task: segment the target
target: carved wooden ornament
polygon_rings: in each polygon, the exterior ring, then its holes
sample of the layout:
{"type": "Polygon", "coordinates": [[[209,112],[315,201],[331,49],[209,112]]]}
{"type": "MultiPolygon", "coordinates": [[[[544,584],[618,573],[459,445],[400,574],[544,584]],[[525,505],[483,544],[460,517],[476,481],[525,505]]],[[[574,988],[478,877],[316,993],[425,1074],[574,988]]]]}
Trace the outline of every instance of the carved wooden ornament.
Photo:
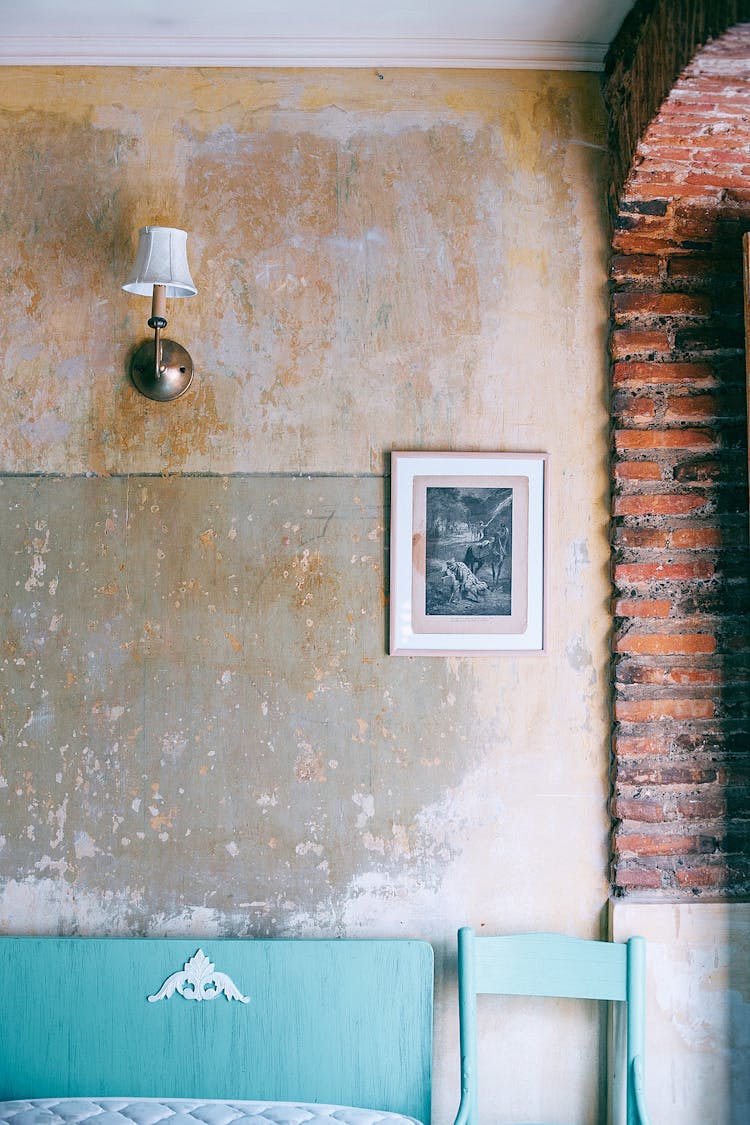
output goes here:
{"type": "Polygon", "coordinates": [[[164,982],[158,992],[148,997],[148,1002],[156,1002],[172,996],[175,991],[185,999],[198,1001],[215,999],[222,994],[229,1000],[235,999],[243,1003],[249,1003],[249,998],[243,996],[227,974],[215,971],[215,966],[200,948],[184,965],[183,969],[171,974],[164,982]]]}

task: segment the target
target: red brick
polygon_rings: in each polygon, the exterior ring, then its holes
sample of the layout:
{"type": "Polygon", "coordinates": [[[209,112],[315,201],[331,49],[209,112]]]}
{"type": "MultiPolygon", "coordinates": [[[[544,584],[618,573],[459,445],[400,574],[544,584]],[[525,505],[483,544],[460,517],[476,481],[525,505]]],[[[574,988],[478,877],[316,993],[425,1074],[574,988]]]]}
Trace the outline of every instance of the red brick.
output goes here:
{"type": "Polygon", "coordinates": [[[710,448],[715,445],[715,437],[711,430],[704,429],[671,429],[667,430],[615,430],[615,444],[618,449],[699,449],[710,448]]]}
{"type": "Polygon", "coordinates": [[[683,888],[694,887],[719,887],[724,885],[727,879],[728,869],[723,865],[715,866],[702,866],[679,868],[675,875],[678,885],[683,888]]]}
{"type": "Polygon", "coordinates": [[[641,384],[670,384],[699,385],[714,381],[714,374],[710,365],[702,362],[691,363],[685,362],[674,363],[664,362],[622,361],[614,364],[613,381],[615,385],[632,383],[641,384]]]}
{"type": "Polygon", "coordinates": [[[704,159],[703,154],[699,154],[687,171],[684,182],[693,183],[701,183],[706,182],[723,186],[732,186],[732,182],[736,183],[747,182],[747,173],[750,169],[748,165],[736,160],[730,162],[728,160],[716,165],[704,159]],[[726,180],[730,180],[729,185],[726,180]]]}
{"type": "MultiPolygon", "coordinates": [[[[646,149],[653,147],[657,148],[662,144],[682,143],[685,138],[689,140],[701,135],[702,130],[698,130],[693,126],[681,126],[674,121],[671,114],[667,114],[663,120],[660,114],[648,127],[644,133],[644,137],[639,147],[646,149]]],[[[736,137],[732,142],[736,147],[736,137]]]]}
{"type": "Polygon", "coordinates": [[[617,292],[613,298],[613,308],[618,319],[632,315],[643,316],[704,316],[711,312],[711,299],[704,296],[694,296],[682,293],[663,293],[617,292]]]}
{"type": "Polygon", "coordinates": [[[638,168],[634,169],[634,180],[639,183],[646,181],[653,182],[653,177],[666,178],[671,178],[676,188],[685,182],[689,169],[679,161],[661,157],[661,153],[656,160],[652,155],[642,154],[644,158],[638,168]]]}
{"type": "Polygon", "coordinates": [[[634,549],[657,549],[667,547],[669,542],[669,533],[661,529],[617,527],[615,535],[617,546],[634,549]]]}
{"type": "Polygon", "coordinates": [[[615,881],[618,886],[625,888],[655,889],[662,887],[662,879],[661,874],[658,870],[650,869],[617,867],[615,877],[615,881]]]}
{"type": "MultiPolygon", "coordinates": [[[[698,215],[684,214],[676,218],[673,229],[676,240],[684,248],[686,242],[708,242],[717,238],[716,229],[718,219],[715,212],[711,219],[703,219],[698,215]]],[[[700,208],[695,211],[700,211],[705,213],[708,209],[700,208]]]]}
{"type": "Polygon", "coordinates": [[[642,655],[711,654],[716,651],[716,638],[711,634],[696,633],[676,634],[643,634],[630,632],[616,640],[615,651],[622,653],[636,653],[642,655]]]}
{"type": "Polygon", "coordinates": [[[648,256],[662,255],[675,250],[675,243],[666,230],[653,230],[653,236],[649,237],[649,232],[637,230],[619,230],[613,237],[613,248],[621,253],[641,254],[648,256]]]}
{"type": "Polygon", "coordinates": [[[664,809],[661,802],[651,799],[634,799],[617,796],[613,802],[613,815],[618,819],[649,823],[660,823],[664,818],[664,809]]]}
{"type": "Polygon", "coordinates": [[[674,220],[677,225],[695,223],[701,223],[706,227],[711,227],[723,218],[725,209],[717,208],[714,204],[708,205],[697,203],[680,203],[675,204],[673,210],[674,220]]]}
{"type": "Polygon", "coordinates": [[[653,399],[642,397],[635,397],[628,400],[616,413],[626,421],[641,422],[649,422],[654,418],[655,412],[655,403],[653,399]]]}
{"type": "Polygon", "coordinates": [[[716,273],[716,260],[697,255],[682,255],[671,256],[667,263],[667,273],[669,277],[679,280],[689,280],[698,279],[702,281],[716,273]]]}
{"type": "Polygon", "coordinates": [[[678,786],[715,784],[718,779],[718,771],[714,768],[705,768],[683,764],[677,765],[647,764],[632,761],[628,763],[618,763],[617,776],[618,785],[641,786],[653,786],[657,785],[678,786]]]}
{"type": "Polygon", "coordinates": [[[713,577],[715,568],[711,562],[699,560],[694,562],[676,563],[663,563],[659,562],[619,564],[615,567],[614,574],[615,582],[619,585],[626,583],[648,583],[667,580],[674,581],[707,580],[713,577]]]}
{"type": "Polygon", "coordinates": [[[611,275],[616,279],[622,278],[657,277],[659,273],[659,259],[653,256],[628,254],[614,256],[611,263],[611,275]]]}
{"type": "MultiPolygon", "coordinates": [[[[679,128],[680,132],[674,131],[671,141],[679,141],[681,136],[695,139],[700,147],[699,151],[704,155],[710,145],[710,151],[721,152],[737,152],[737,137],[735,133],[725,134],[709,132],[711,125],[703,126],[697,135],[692,125],[683,128],[675,126],[675,131],[679,128]]],[[[654,138],[658,140],[659,135],[654,138]]]]}
{"type": "Polygon", "coordinates": [[[723,790],[706,796],[684,796],[675,802],[675,810],[683,817],[687,819],[693,819],[708,820],[723,817],[726,813],[726,797],[723,790]]]}
{"type": "Polygon", "coordinates": [[[670,396],[667,400],[667,406],[665,416],[665,421],[683,421],[704,420],[717,417],[720,408],[716,398],[710,395],[694,396],[670,396]]]}
{"type": "Polygon", "coordinates": [[[671,145],[663,141],[658,146],[654,146],[650,138],[639,143],[639,150],[647,156],[650,166],[657,163],[660,167],[663,161],[667,161],[671,164],[690,163],[696,151],[696,139],[694,134],[689,143],[671,145]]]}
{"type": "MultiPolygon", "coordinates": [[[[736,145],[724,147],[712,144],[710,148],[701,146],[696,150],[700,165],[710,166],[719,164],[724,165],[741,165],[747,162],[747,156],[739,153],[736,145]]],[[[695,167],[699,166],[696,162],[695,167]]]]}
{"type": "Polygon", "coordinates": [[[717,480],[721,474],[722,466],[720,460],[709,460],[702,459],[698,461],[683,462],[675,467],[673,473],[675,482],[686,484],[703,483],[717,480]]]}
{"type": "Polygon", "coordinates": [[[683,668],[671,666],[665,667],[661,661],[655,666],[628,662],[626,653],[623,657],[617,664],[615,677],[618,684],[628,685],[639,684],[644,685],[648,684],[662,686],[673,684],[678,685],[703,684],[719,684],[725,680],[720,668],[683,668]]]}
{"type": "Polygon", "coordinates": [[[713,701],[709,700],[679,699],[654,699],[656,700],[615,701],[615,720],[622,722],[635,723],[656,722],[669,719],[678,720],[692,720],[709,719],[714,716],[715,708],[713,701]]]}
{"type": "Polygon", "coordinates": [[[723,682],[725,678],[724,674],[720,668],[689,668],[673,667],[669,670],[668,678],[671,682],[682,685],[693,684],[718,684],[723,682]]]}
{"type": "Polygon", "coordinates": [[[624,480],[643,480],[656,481],[661,479],[661,469],[658,463],[651,461],[632,462],[621,462],[616,465],[615,472],[617,477],[624,480]]]}
{"type": "Polygon", "coordinates": [[[704,495],[697,493],[688,494],[651,494],[616,497],[614,504],[614,515],[688,515],[705,505],[706,499],[704,495]]]}
{"type": "Polygon", "coordinates": [[[671,740],[659,735],[633,736],[617,733],[612,742],[618,758],[648,756],[669,755],[673,749],[671,740]]]}
{"type": "Polygon", "coordinates": [[[665,618],[669,616],[672,607],[669,600],[656,600],[620,598],[615,602],[614,611],[615,616],[626,617],[657,618],[665,618]]]}
{"type": "MultiPolygon", "coordinates": [[[[614,656],[613,666],[616,695],[624,699],[632,698],[628,690],[634,686],[653,685],[661,687],[666,683],[667,671],[661,658],[657,656],[645,657],[640,654],[620,651],[615,651],[614,656]]],[[[624,634],[628,627],[627,621],[620,624],[620,635],[624,634]]]]}
{"type": "Polygon", "coordinates": [[[747,181],[750,176],[750,164],[730,169],[714,170],[709,173],[693,172],[688,172],[684,182],[689,185],[704,186],[712,188],[722,188],[731,187],[739,181],[747,181]]]}
{"type": "Polygon", "coordinates": [[[614,842],[615,853],[620,855],[629,853],[642,856],[698,854],[712,850],[713,838],[697,835],[629,833],[616,836],[614,842]]]}
{"type": "Polygon", "coordinates": [[[671,345],[668,333],[664,330],[619,329],[611,334],[611,353],[614,358],[623,358],[628,355],[651,354],[662,354],[670,351],[671,345]]]}
{"type": "Polygon", "coordinates": [[[710,527],[676,529],[671,533],[670,542],[673,547],[679,549],[706,549],[719,548],[722,543],[722,533],[718,528],[710,527]]]}
{"type": "Polygon", "coordinates": [[[720,200],[724,190],[718,186],[703,184],[699,185],[676,182],[674,178],[664,175],[654,178],[654,173],[640,172],[636,171],[631,175],[627,193],[623,197],[623,202],[628,202],[653,198],[662,198],[666,195],[674,200],[685,199],[708,199],[720,200]]]}
{"type": "MultiPolygon", "coordinates": [[[[696,72],[690,71],[677,82],[676,92],[687,101],[694,97],[706,97],[711,90],[720,98],[720,107],[724,105],[725,99],[736,99],[741,93],[745,86],[745,80],[740,74],[732,75],[713,76],[702,67],[699,60],[696,72]]],[[[726,58],[734,57],[733,52],[722,47],[721,40],[711,52],[711,56],[715,59],[719,56],[726,58]]],[[[744,35],[735,37],[737,47],[744,42],[744,35]]]]}
{"type": "Polygon", "coordinates": [[[747,105],[744,100],[740,100],[735,103],[726,96],[720,96],[718,89],[714,98],[694,96],[691,91],[680,92],[680,96],[673,99],[673,95],[669,96],[668,102],[671,113],[679,120],[693,122],[700,127],[710,118],[725,122],[729,118],[734,115],[741,119],[747,111],[747,105]]]}
{"type": "MultiPolygon", "coordinates": [[[[700,144],[697,150],[697,155],[701,162],[710,165],[724,164],[729,165],[733,164],[746,165],[748,160],[747,152],[743,152],[741,148],[710,144],[700,144]]],[[[746,106],[746,111],[750,109],[750,97],[746,106]]]]}
{"type": "Polygon", "coordinates": [[[606,79],[612,122],[620,138],[620,175],[628,176],[614,242],[619,263],[611,306],[616,324],[612,344],[615,436],[612,472],[616,501],[612,541],[620,598],[614,603],[620,643],[614,666],[617,724],[612,742],[618,786],[627,785],[613,814],[633,818],[614,833],[613,881],[620,893],[688,899],[746,892],[748,873],[720,853],[739,851],[739,836],[725,839],[728,798],[733,817],[747,814],[747,780],[727,782],[725,755],[733,756],[747,744],[746,659],[734,655],[733,638],[748,644],[745,617],[747,588],[740,545],[746,518],[739,436],[745,407],[739,396],[741,334],[740,240],[750,214],[750,157],[747,142],[750,77],[746,68],[722,73],[721,59],[747,60],[748,28],[698,49],[691,62],[694,29],[679,6],[658,0],[659,21],[641,18],[615,46],[616,69],[606,79]],[[670,350],[636,352],[636,339],[619,333],[660,327],[667,332],[670,350]],[[628,274],[625,248],[651,264],[652,274],[628,274]],[[698,652],[672,653],[670,635],[699,646],[698,652]],[[682,67],[690,61],[689,72],[674,82],[666,66],[682,67]],[[682,562],[702,564],[703,572],[671,570],[682,562]],[[661,49],[660,39],[678,45],[677,58],[661,49]],[[686,364],[688,357],[715,357],[715,363],[686,364]],[[658,100],[671,81],[674,89],[659,111],[658,100]],[[641,606],[666,602],[650,616],[641,606]],[[631,145],[640,132],[641,141],[633,158],[631,145]],[[654,398],[654,412],[640,401],[654,398]],[[712,713],[721,698],[721,715],[712,713]]]}

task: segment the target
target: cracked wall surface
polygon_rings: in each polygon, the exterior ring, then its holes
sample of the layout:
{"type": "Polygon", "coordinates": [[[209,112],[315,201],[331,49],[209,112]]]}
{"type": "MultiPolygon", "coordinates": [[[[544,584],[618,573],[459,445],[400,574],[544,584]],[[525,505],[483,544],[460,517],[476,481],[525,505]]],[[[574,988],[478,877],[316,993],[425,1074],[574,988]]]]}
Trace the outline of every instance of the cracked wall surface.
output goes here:
{"type": "MultiPolygon", "coordinates": [[[[554,929],[598,937],[607,889],[607,511],[606,316],[603,119],[596,77],[570,74],[276,71],[7,68],[0,71],[0,285],[2,292],[0,411],[0,642],[0,929],[5,932],[418,936],[433,942],[438,954],[435,1121],[450,1121],[457,1099],[453,951],[456,927],[554,929]],[[549,652],[535,657],[387,657],[389,452],[394,449],[544,451],[550,455],[549,652]],[[167,407],[139,398],[127,380],[127,355],[144,334],[149,302],[120,292],[142,223],[184,226],[198,297],[169,303],[169,333],[191,350],[198,373],[189,394],[167,407]]],[[[487,1012],[487,1042],[506,1041],[490,1076],[488,1098],[517,1114],[598,1120],[598,1023],[587,1007],[562,1012],[571,1054],[559,1057],[560,1082],[519,1082],[546,1026],[535,1007],[487,1012]]]]}

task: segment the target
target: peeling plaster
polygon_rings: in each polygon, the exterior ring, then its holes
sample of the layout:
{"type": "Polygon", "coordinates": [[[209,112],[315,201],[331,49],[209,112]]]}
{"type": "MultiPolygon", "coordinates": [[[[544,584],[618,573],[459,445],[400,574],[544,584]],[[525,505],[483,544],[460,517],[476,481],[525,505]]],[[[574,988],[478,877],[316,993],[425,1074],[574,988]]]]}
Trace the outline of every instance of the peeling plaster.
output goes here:
{"type": "Polygon", "coordinates": [[[672,904],[621,902],[614,904],[612,927],[615,940],[624,940],[636,933],[647,938],[647,983],[646,1050],[650,1062],[646,1075],[646,1097],[654,1119],[700,1125],[709,1120],[720,1125],[740,1125],[748,1119],[750,1096],[747,1080],[750,1048],[750,905],[742,903],[672,904]]]}
{"type": "Polygon", "coordinates": [[[144,896],[153,912],[168,898],[180,901],[187,862],[193,892],[217,894],[223,864],[251,850],[253,898],[283,900],[336,896],[335,888],[376,855],[395,865],[412,862],[418,851],[410,842],[419,809],[494,741],[491,723],[471,701],[472,677],[454,678],[455,669],[392,661],[382,653],[381,555],[350,552],[350,543],[382,539],[383,516],[380,481],[268,481],[256,478],[155,480],[139,491],[129,479],[16,480],[4,482],[0,529],[12,559],[0,593],[8,638],[16,628],[17,639],[0,659],[5,719],[17,733],[13,751],[0,750],[7,797],[3,813],[9,872],[56,870],[69,881],[104,890],[113,876],[135,886],[147,864],[151,872],[144,896]],[[61,575],[61,595],[20,585],[32,536],[40,537],[49,566],[61,575]],[[52,629],[49,603],[63,595],[66,627],[52,629]],[[435,750],[446,738],[466,743],[462,761],[435,750]],[[48,512],[28,530],[17,514],[31,505],[48,512]],[[459,724],[463,699],[473,716],[471,746],[459,724]],[[149,566],[154,540],[165,544],[158,571],[149,566]],[[352,795],[349,813],[340,807],[340,794],[347,785],[352,795]],[[402,779],[416,768],[425,774],[404,787],[402,779]],[[360,714],[351,715],[350,698],[360,701],[360,714]],[[222,840],[223,862],[211,840],[222,840]]]}
{"type": "MultiPolygon", "coordinates": [[[[0,535],[6,563],[0,576],[0,927],[4,932],[310,936],[405,934],[431,939],[438,953],[435,1121],[449,1121],[455,1109],[451,954],[457,925],[554,929],[594,936],[606,890],[606,620],[606,473],[603,117],[595,75],[394,71],[381,82],[363,72],[2,68],[0,72],[0,134],[5,159],[0,254],[5,263],[0,414],[0,535]],[[540,659],[386,657],[388,515],[383,476],[393,448],[544,450],[550,455],[550,649],[540,659]],[[164,411],[136,395],[125,376],[129,350],[146,332],[147,305],[120,292],[138,228],[147,221],[186,226],[198,297],[169,304],[170,333],[190,347],[198,372],[190,393],[164,411]],[[80,334],[95,309],[97,332],[80,334]]],[[[543,1098],[556,1089],[554,1112],[594,1125],[597,1092],[561,1074],[519,1117],[550,1117],[543,1098]]],[[[527,1063],[540,1025],[533,1020],[495,1076],[497,1094],[527,1063]]],[[[591,1070],[587,1039],[568,1035],[581,1075],[591,1070]]]]}
{"type": "MultiPolygon", "coordinates": [[[[0,338],[6,360],[5,406],[17,421],[0,436],[0,459],[9,470],[75,472],[380,471],[388,448],[481,448],[548,447],[546,370],[575,370],[578,392],[585,365],[573,353],[603,344],[603,302],[587,300],[603,247],[601,188],[601,107],[595,78],[579,75],[401,73],[370,91],[367,76],[342,73],[307,77],[279,72],[260,81],[242,71],[67,69],[64,78],[41,67],[15,81],[9,68],[0,78],[0,133],[6,155],[5,210],[15,218],[0,234],[0,249],[9,271],[8,303],[0,338]],[[146,305],[120,291],[138,226],[147,221],[177,221],[190,231],[191,264],[200,295],[169,306],[170,332],[190,344],[197,370],[194,388],[168,412],[155,412],[131,389],[124,373],[129,350],[145,333],[146,305]],[[80,339],[93,300],[100,330],[80,339]],[[46,264],[59,263],[52,285],[46,264]]],[[[572,434],[592,430],[582,394],[572,434]]]]}
{"type": "MultiPolygon", "coordinates": [[[[9,550],[0,610],[6,621],[6,653],[0,660],[6,725],[18,732],[13,748],[0,746],[6,869],[17,880],[53,869],[73,885],[104,891],[112,881],[138,888],[143,910],[150,916],[190,895],[211,895],[217,909],[231,915],[237,898],[276,904],[252,924],[292,930],[325,908],[338,931],[365,887],[407,885],[412,903],[439,886],[470,838],[474,856],[485,820],[496,834],[479,849],[487,862],[502,840],[526,841],[516,884],[517,847],[502,857],[515,897],[538,863],[540,878],[547,862],[536,821],[519,820],[508,801],[536,786],[536,802],[544,802],[550,782],[561,813],[569,768],[564,759],[551,772],[522,730],[546,704],[531,668],[511,663],[388,659],[382,651],[381,556],[350,551],[384,527],[380,481],[196,478],[135,482],[129,479],[5,480],[0,529],[9,550]],[[27,591],[15,576],[26,573],[29,537],[43,535],[48,566],[61,575],[66,627],[51,630],[53,595],[42,585],[27,591]],[[492,786],[486,777],[459,814],[461,783],[482,762],[491,763],[492,786]],[[229,880],[226,864],[251,853],[254,864],[229,880]],[[157,540],[166,546],[157,572],[148,564],[157,540]],[[18,512],[38,512],[29,531],[18,512]],[[116,572],[117,592],[103,594],[116,572]]],[[[578,634],[568,642],[567,664],[574,679],[586,672],[588,693],[596,683],[593,654],[578,634]]],[[[576,778],[571,810],[555,828],[585,820],[578,801],[598,801],[605,768],[603,760],[584,789],[576,778]]],[[[596,851],[587,840],[580,880],[596,851]]],[[[577,854],[579,830],[571,833],[566,853],[577,854]]],[[[477,880],[464,871],[452,892],[477,880]]],[[[604,825],[592,818],[593,831],[604,839],[604,825]]],[[[572,714],[582,705],[570,689],[572,714]]]]}

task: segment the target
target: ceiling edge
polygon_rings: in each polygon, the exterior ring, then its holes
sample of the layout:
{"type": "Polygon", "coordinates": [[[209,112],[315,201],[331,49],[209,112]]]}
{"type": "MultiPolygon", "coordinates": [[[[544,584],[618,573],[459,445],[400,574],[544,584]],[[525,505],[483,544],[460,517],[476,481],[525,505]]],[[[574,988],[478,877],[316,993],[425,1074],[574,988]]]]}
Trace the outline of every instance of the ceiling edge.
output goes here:
{"type": "Polygon", "coordinates": [[[607,44],[590,43],[475,39],[386,39],[219,37],[140,37],[42,36],[4,36],[0,42],[0,65],[167,66],[297,67],[375,67],[534,69],[602,71],[607,44]]]}

